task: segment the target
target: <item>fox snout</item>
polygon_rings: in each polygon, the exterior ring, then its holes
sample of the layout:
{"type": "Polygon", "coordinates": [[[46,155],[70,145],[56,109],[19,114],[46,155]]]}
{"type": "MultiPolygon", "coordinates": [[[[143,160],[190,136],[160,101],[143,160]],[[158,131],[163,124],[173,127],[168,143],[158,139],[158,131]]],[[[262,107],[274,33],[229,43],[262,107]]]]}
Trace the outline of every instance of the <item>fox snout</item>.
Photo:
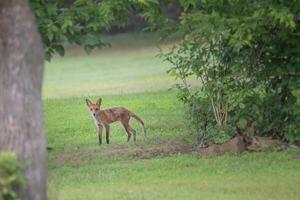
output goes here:
{"type": "Polygon", "coordinates": [[[88,99],[86,99],[86,104],[89,109],[91,113],[94,118],[96,117],[98,112],[100,112],[101,100],[102,102],[101,98],[97,100],[96,104],[94,104],[88,99]]]}

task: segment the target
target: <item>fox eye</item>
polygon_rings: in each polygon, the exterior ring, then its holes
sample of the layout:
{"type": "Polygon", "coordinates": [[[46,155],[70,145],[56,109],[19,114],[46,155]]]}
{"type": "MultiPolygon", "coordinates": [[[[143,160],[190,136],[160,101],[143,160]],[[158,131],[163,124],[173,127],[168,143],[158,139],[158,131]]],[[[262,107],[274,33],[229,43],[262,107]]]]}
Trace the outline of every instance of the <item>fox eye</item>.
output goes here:
{"type": "Polygon", "coordinates": [[[89,110],[92,111],[92,109],[89,110]]]}
{"type": "Polygon", "coordinates": [[[100,109],[98,108],[94,109],[97,111],[100,109]]]}

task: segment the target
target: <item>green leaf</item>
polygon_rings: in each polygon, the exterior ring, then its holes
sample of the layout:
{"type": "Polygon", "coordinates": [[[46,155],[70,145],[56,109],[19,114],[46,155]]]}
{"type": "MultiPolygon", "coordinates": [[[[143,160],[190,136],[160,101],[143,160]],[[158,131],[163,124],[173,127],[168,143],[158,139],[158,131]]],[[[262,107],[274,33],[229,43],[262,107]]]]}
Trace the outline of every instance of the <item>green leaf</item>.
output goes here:
{"type": "Polygon", "coordinates": [[[54,47],[56,48],[55,49],[60,56],[64,56],[65,52],[65,47],[64,49],[63,45],[58,45],[54,47]]]}
{"type": "Polygon", "coordinates": [[[238,121],[238,127],[241,128],[246,128],[247,124],[247,120],[243,118],[240,118],[238,121]]]}

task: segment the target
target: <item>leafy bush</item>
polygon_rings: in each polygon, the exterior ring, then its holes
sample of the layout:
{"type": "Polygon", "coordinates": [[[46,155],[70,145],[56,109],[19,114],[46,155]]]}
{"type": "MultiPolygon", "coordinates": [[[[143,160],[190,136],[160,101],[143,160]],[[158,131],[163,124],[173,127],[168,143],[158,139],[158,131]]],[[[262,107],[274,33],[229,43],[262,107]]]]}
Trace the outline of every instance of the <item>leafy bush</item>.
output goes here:
{"type": "Polygon", "coordinates": [[[202,37],[198,37],[198,34],[194,35],[190,34],[176,47],[170,52],[165,55],[166,60],[172,63],[173,67],[168,72],[177,79],[181,79],[182,83],[177,85],[179,91],[179,98],[189,107],[188,112],[189,120],[196,130],[199,143],[225,143],[234,135],[235,131],[232,119],[228,114],[239,105],[233,103],[243,95],[243,89],[245,80],[236,78],[240,73],[239,68],[233,68],[230,66],[235,64],[234,53],[231,54],[232,50],[228,45],[228,41],[221,36],[209,38],[211,36],[202,37]],[[188,84],[189,77],[195,77],[199,82],[199,87],[195,89],[188,84]]]}
{"type": "Polygon", "coordinates": [[[208,129],[209,121],[213,120],[211,116],[209,115],[210,111],[209,109],[210,109],[209,103],[207,99],[201,98],[195,98],[187,99],[185,95],[186,100],[185,103],[188,104],[187,111],[188,126],[193,128],[192,129],[192,135],[195,135],[196,138],[198,143],[201,144],[205,143],[206,140],[207,142],[208,134],[208,129]]]}
{"type": "Polygon", "coordinates": [[[17,162],[15,154],[7,152],[1,152],[0,155],[0,200],[15,200],[19,199],[18,196],[18,192],[19,192],[21,188],[25,186],[25,180],[22,172],[23,166],[17,162]]]}
{"type": "Polygon", "coordinates": [[[209,102],[210,109],[199,109],[200,114],[196,115],[192,110],[192,115],[202,119],[193,120],[197,123],[203,120],[208,122],[205,131],[210,126],[213,134],[221,138],[226,138],[225,131],[220,131],[226,128],[233,127],[237,130],[246,130],[250,126],[255,126],[256,131],[250,134],[273,135],[292,142],[300,139],[300,129],[299,106],[297,102],[299,97],[300,73],[300,49],[298,44],[300,40],[300,1],[277,1],[265,0],[261,1],[225,0],[182,0],[180,3],[182,10],[178,25],[174,30],[182,34],[183,38],[181,43],[166,54],[166,58],[173,66],[169,73],[183,82],[177,87],[180,91],[180,99],[189,106],[197,99],[198,103],[209,102]],[[196,77],[200,84],[200,88],[192,89],[188,82],[189,77],[196,77]],[[207,115],[209,119],[213,116],[213,120],[206,121],[207,115]]]}

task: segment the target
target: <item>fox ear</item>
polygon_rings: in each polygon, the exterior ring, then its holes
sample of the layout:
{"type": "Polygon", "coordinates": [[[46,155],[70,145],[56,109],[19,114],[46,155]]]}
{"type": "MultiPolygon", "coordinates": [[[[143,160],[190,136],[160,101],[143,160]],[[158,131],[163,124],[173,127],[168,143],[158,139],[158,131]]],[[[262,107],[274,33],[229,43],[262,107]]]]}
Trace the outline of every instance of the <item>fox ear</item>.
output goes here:
{"type": "Polygon", "coordinates": [[[86,99],[86,105],[89,107],[92,103],[89,99],[86,99]]]}
{"type": "Polygon", "coordinates": [[[99,98],[96,103],[97,106],[101,106],[102,100],[102,98],[99,98]]]}

